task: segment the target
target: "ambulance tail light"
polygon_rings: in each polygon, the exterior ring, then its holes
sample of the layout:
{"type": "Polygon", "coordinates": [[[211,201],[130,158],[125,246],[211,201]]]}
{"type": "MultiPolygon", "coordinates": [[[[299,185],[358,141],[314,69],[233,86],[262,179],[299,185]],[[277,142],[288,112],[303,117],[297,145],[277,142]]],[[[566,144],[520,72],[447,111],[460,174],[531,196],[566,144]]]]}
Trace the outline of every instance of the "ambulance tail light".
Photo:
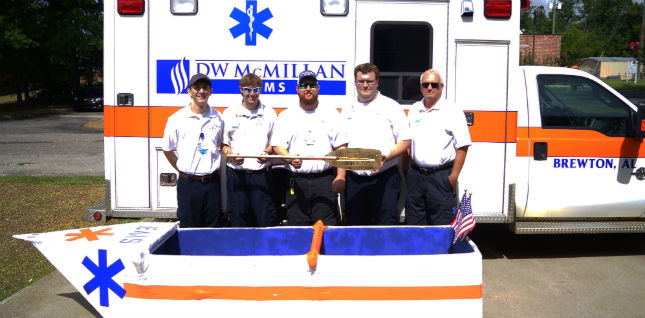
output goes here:
{"type": "Polygon", "coordinates": [[[529,9],[530,7],[530,0],[521,0],[521,2],[520,9],[522,10],[529,9]]]}
{"type": "Polygon", "coordinates": [[[144,0],[118,0],[118,13],[122,15],[140,15],[144,14],[145,4],[144,0]]]}
{"type": "Polygon", "coordinates": [[[512,0],[484,0],[484,14],[486,18],[506,19],[511,17],[512,5],[512,0]]]}

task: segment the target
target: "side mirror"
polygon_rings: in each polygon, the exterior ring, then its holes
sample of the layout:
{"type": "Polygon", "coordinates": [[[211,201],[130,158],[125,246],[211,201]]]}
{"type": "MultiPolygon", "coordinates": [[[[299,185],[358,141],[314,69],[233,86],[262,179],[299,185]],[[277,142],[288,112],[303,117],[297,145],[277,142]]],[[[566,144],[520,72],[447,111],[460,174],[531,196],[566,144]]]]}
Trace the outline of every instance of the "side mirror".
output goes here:
{"type": "Polygon", "coordinates": [[[634,137],[639,138],[645,138],[645,106],[641,106],[639,102],[639,106],[635,115],[633,126],[634,137]]]}

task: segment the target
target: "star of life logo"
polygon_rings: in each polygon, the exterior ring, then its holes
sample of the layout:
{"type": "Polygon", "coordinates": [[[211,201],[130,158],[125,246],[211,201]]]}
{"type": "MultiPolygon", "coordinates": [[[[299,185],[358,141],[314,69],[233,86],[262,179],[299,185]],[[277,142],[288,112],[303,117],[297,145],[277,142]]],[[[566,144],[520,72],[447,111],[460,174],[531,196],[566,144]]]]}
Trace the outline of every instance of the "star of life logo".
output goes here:
{"type": "Polygon", "coordinates": [[[188,87],[190,75],[190,61],[184,57],[182,60],[157,60],[157,93],[172,94],[185,94],[188,87]]]}
{"type": "Polygon", "coordinates": [[[269,8],[266,8],[258,12],[257,1],[251,0],[246,0],[246,8],[245,12],[235,7],[229,16],[238,22],[238,24],[229,29],[234,39],[243,34],[245,35],[245,46],[256,46],[257,36],[258,34],[266,39],[268,39],[272,32],[272,29],[264,24],[268,20],[272,18],[273,16],[269,8]]]}
{"type": "Polygon", "coordinates": [[[126,268],[120,259],[118,259],[108,266],[107,263],[107,250],[99,249],[98,252],[98,263],[94,263],[87,255],[82,261],[82,265],[86,267],[94,276],[91,280],[86,283],[83,287],[85,291],[89,296],[94,290],[99,289],[99,295],[100,305],[104,307],[109,307],[109,292],[110,290],[121,299],[125,296],[126,292],[119,284],[114,281],[113,277],[126,268]]]}

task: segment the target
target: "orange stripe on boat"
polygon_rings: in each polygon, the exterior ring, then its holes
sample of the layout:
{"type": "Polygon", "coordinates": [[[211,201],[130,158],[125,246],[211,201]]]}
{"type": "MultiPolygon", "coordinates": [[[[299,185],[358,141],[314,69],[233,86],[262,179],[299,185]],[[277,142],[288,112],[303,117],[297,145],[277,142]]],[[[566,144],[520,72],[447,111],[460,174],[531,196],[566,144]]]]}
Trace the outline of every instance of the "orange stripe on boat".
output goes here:
{"type": "Polygon", "coordinates": [[[169,286],[149,285],[151,286],[124,283],[125,297],[145,299],[188,300],[215,299],[260,301],[281,300],[437,300],[460,299],[482,299],[482,285],[458,286],[405,287],[354,287],[342,286],[320,287],[285,286],[252,287],[248,286],[169,286]]]}
{"type": "Polygon", "coordinates": [[[610,137],[596,131],[588,130],[562,129],[546,129],[535,127],[518,127],[517,156],[533,156],[533,146],[535,142],[547,142],[548,157],[593,157],[616,158],[624,158],[645,157],[645,143],[641,140],[635,138],[621,137],[610,137]]]}

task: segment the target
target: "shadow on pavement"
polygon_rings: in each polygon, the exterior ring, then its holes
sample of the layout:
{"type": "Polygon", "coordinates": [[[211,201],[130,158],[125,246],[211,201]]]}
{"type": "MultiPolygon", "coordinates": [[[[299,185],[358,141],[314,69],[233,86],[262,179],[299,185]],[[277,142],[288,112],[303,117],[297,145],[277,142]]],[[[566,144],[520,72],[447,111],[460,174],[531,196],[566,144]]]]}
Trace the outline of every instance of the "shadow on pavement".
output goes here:
{"type": "Polygon", "coordinates": [[[645,255],[645,234],[543,234],[539,235],[533,234],[513,234],[502,224],[477,224],[470,236],[480,250],[484,259],[506,258],[511,259],[536,258],[561,258],[607,256],[645,255]]]}
{"type": "Polygon", "coordinates": [[[75,293],[62,293],[57,295],[59,296],[69,298],[75,301],[96,318],[100,318],[102,317],[99,312],[97,312],[87,300],[78,292],[73,292],[75,293]]]}

